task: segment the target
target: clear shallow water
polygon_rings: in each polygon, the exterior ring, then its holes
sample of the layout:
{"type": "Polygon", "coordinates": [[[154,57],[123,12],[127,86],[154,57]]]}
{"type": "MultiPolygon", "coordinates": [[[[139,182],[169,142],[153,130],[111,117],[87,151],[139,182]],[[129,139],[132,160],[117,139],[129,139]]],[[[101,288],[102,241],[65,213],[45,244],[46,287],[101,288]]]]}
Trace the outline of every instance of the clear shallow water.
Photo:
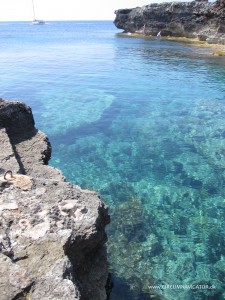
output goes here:
{"type": "Polygon", "coordinates": [[[186,44],[172,42],[121,37],[111,22],[52,22],[45,26],[34,26],[22,23],[0,23],[1,48],[0,55],[0,83],[1,97],[5,99],[20,99],[32,107],[37,127],[48,134],[53,148],[51,165],[61,169],[69,180],[86,188],[97,190],[110,208],[112,222],[108,229],[108,250],[114,288],[111,296],[112,300],[178,299],[185,300],[224,299],[225,242],[224,238],[225,176],[225,128],[224,124],[225,106],[225,62],[223,58],[209,58],[202,49],[197,49],[186,44]],[[192,285],[207,285],[217,288],[187,288],[169,287],[164,285],[192,285]]]}

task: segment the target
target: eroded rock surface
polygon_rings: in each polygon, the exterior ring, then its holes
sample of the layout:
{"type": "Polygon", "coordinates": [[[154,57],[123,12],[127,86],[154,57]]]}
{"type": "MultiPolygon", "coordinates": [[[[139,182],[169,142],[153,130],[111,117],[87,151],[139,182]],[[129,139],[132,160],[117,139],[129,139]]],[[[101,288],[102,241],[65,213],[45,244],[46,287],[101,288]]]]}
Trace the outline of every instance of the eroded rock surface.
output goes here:
{"type": "Polygon", "coordinates": [[[0,300],[20,299],[47,300],[59,299],[106,300],[105,287],[108,275],[106,252],[104,245],[106,238],[105,227],[109,220],[107,209],[96,193],[65,182],[64,177],[60,171],[46,165],[51,155],[51,148],[47,136],[35,128],[32,113],[29,107],[18,101],[1,101],[0,102],[0,140],[1,144],[0,163],[0,287],[0,300]],[[6,170],[12,170],[12,177],[9,173],[4,176],[6,170]]]}
{"type": "Polygon", "coordinates": [[[172,36],[179,37],[198,38],[201,40],[206,40],[210,43],[212,42],[225,44],[225,27],[224,23],[225,17],[225,6],[224,1],[219,1],[213,2],[203,1],[181,2],[167,2],[159,4],[155,3],[141,7],[137,7],[132,9],[120,9],[116,11],[116,17],[114,22],[117,27],[131,33],[137,32],[155,36],[160,30],[162,36],[172,36]]]}

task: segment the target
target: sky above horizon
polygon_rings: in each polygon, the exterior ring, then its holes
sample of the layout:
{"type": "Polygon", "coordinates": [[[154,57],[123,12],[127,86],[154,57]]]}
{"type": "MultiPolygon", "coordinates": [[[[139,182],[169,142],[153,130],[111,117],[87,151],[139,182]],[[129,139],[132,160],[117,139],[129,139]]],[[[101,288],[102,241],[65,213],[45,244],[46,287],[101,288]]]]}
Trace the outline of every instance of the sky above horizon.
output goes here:
{"type": "MultiPolygon", "coordinates": [[[[145,5],[156,2],[167,2],[164,0],[101,0],[96,1],[92,0],[34,0],[35,10],[35,14],[37,19],[51,20],[114,20],[115,18],[114,11],[120,8],[131,8],[145,5]]],[[[0,0],[0,21],[28,21],[33,19],[32,0],[0,0]]]]}

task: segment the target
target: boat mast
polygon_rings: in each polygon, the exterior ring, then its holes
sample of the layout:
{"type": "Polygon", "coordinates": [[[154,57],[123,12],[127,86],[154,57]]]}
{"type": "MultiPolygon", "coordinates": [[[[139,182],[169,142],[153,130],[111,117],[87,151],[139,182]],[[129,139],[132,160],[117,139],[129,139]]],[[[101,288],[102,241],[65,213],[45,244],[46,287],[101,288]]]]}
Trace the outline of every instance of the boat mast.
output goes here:
{"type": "Polygon", "coordinates": [[[32,1],[33,12],[34,20],[36,20],[35,15],[34,2],[33,0],[32,1]]]}

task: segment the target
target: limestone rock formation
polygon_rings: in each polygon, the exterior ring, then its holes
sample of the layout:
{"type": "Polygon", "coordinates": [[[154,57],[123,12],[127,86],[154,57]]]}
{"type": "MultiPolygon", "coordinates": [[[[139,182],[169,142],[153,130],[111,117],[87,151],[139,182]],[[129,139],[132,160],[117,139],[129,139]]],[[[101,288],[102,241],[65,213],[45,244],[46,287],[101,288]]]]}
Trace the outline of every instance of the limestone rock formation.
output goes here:
{"type": "Polygon", "coordinates": [[[162,36],[172,36],[179,37],[198,38],[201,40],[208,40],[210,42],[225,43],[225,27],[224,23],[225,19],[225,9],[224,0],[219,0],[216,2],[198,1],[186,2],[168,2],[159,4],[155,3],[141,7],[137,7],[132,9],[120,9],[116,11],[116,17],[114,23],[118,28],[131,33],[137,32],[155,36],[160,30],[162,36]]]}
{"type": "Polygon", "coordinates": [[[31,109],[21,102],[15,101],[6,101],[0,100],[0,141],[1,145],[0,160],[0,291],[0,300],[8,300],[12,299],[23,300],[27,299],[38,300],[58,300],[62,299],[97,300],[105,300],[107,296],[105,288],[108,274],[106,251],[104,244],[106,240],[105,225],[110,222],[107,208],[95,192],[87,190],[83,190],[79,187],[66,182],[64,177],[60,171],[46,165],[51,155],[51,147],[47,136],[35,128],[31,109]],[[13,172],[5,172],[9,169],[13,172]]]}

